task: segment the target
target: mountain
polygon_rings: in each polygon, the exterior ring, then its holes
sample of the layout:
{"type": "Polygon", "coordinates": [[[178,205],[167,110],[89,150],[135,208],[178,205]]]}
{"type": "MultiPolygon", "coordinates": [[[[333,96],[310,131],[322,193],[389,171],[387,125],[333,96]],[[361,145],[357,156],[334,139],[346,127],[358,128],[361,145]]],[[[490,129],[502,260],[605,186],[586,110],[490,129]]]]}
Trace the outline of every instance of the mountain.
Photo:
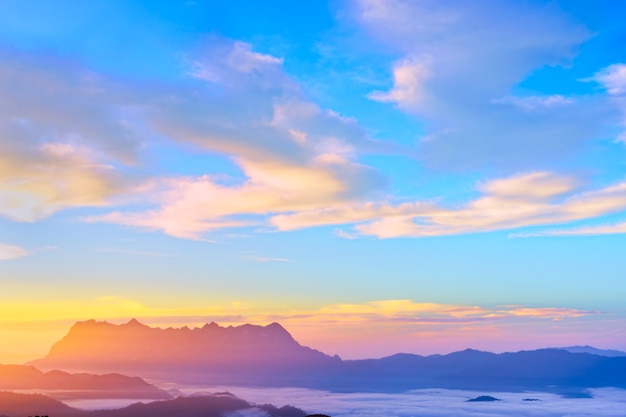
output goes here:
{"type": "Polygon", "coordinates": [[[608,386],[626,388],[626,357],[605,357],[583,353],[572,353],[562,350],[544,349],[497,354],[467,349],[467,350],[444,355],[421,356],[417,355],[403,354],[372,360],[345,361],[343,371],[335,374],[332,380],[332,389],[339,390],[360,387],[370,390],[383,391],[397,391],[421,388],[440,388],[497,391],[520,391],[529,390],[546,391],[559,393],[571,390],[608,386]]]}
{"type": "Polygon", "coordinates": [[[88,411],[72,408],[58,401],[40,394],[20,394],[8,392],[0,392],[0,415],[10,417],[39,416],[43,415],[61,417],[171,417],[175,416],[196,417],[222,417],[226,415],[241,416],[286,417],[304,417],[306,412],[291,406],[286,406],[279,408],[269,404],[261,405],[253,404],[228,394],[203,396],[199,397],[181,397],[174,399],[144,403],[137,403],[121,409],[88,411]]]}
{"type": "Polygon", "coordinates": [[[612,350],[600,349],[590,346],[586,345],[584,346],[580,346],[558,347],[553,349],[558,349],[567,351],[573,353],[587,353],[600,356],[615,357],[622,357],[626,356],[626,352],[618,350],[612,350]]]}
{"type": "Polygon", "coordinates": [[[133,320],[123,325],[92,321],[77,323],[63,339],[55,344],[45,358],[31,362],[42,368],[58,368],[104,372],[119,372],[168,381],[201,384],[260,386],[295,386],[336,391],[361,391],[396,392],[419,388],[441,388],[498,391],[536,390],[558,392],[572,392],[586,388],[612,386],[626,389],[626,357],[610,357],[552,349],[497,354],[469,349],[445,355],[424,356],[408,354],[399,354],[379,359],[359,360],[342,360],[298,344],[284,328],[276,323],[266,326],[247,325],[223,328],[214,323],[195,329],[152,328],[133,320]]]}
{"type": "Polygon", "coordinates": [[[158,379],[177,381],[225,384],[258,384],[289,385],[308,373],[317,373],[342,362],[338,357],[332,357],[298,344],[288,332],[277,323],[261,326],[247,324],[236,327],[222,327],[214,323],[207,324],[201,328],[154,328],[144,325],[133,319],[125,324],[117,325],[106,322],[89,321],[76,323],[62,340],[54,344],[46,357],[29,363],[42,369],[61,369],[73,371],[104,372],[116,372],[158,379]]]}
{"type": "Polygon", "coordinates": [[[162,399],[171,398],[168,393],[150,384],[138,377],[132,377],[116,374],[96,375],[84,373],[72,374],[56,370],[50,371],[45,373],[32,366],[16,365],[0,365],[0,390],[41,390],[57,399],[80,398],[129,398],[162,399]]]}
{"type": "Polygon", "coordinates": [[[255,405],[231,395],[211,395],[207,396],[181,397],[172,400],[153,402],[145,404],[139,403],[117,410],[100,410],[89,413],[87,417],[170,417],[174,416],[195,417],[224,417],[225,415],[258,417],[304,417],[306,413],[300,409],[290,406],[278,408],[272,405],[255,405]]]}
{"type": "Polygon", "coordinates": [[[40,394],[21,394],[9,392],[0,392],[0,414],[9,417],[42,416],[42,415],[63,417],[76,416],[82,416],[86,414],[85,412],[68,406],[59,401],[40,394]]]}

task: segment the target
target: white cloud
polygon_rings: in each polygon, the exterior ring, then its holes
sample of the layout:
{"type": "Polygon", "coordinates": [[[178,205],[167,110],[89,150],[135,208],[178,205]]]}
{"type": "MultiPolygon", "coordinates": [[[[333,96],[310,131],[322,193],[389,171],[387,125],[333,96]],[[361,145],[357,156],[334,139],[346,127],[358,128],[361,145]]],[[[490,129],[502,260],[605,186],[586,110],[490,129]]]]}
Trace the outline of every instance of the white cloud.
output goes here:
{"type": "Polygon", "coordinates": [[[401,108],[409,111],[416,110],[424,103],[425,99],[424,85],[426,80],[431,76],[429,58],[424,58],[408,57],[394,64],[393,71],[393,88],[388,92],[376,92],[370,93],[369,98],[375,101],[396,103],[401,108]]]}
{"type": "MultiPolygon", "coordinates": [[[[556,394],[540,392],[491,392],[441,389],[420,389],[399,393],[338,393],[300,388],[259,388],[224,386],[222,387],[210,387],[211,391],[228,391],[241,398],[257,403],[268,403],[279,405],[289,404],[302,409],[309,413],[321,413],[336,417],[378,417],[382,416],[399,417],[456,417],[460,416],[469,417],[591,417],[616,417],[620,415],[618,410],[624,409],[626,404],[624,390],[613,388],[590,389],[593,398],[581,399],[564,398],[556,394]],[[484,403],[477,402],[468,404],[467,400],[486,394],[491,395],[503,401],[484,403]],[[524,398],[535,398],[541,401],[524,402],[524,398]]],[[[191,389],[180,387],[185,392],[192,393],[191,389]]]]}
{"type": "Polygon", "coordinates": [[[253,256],[251,256],[247,258],[255,262],[264,263],[279,262],[281,263],[286,262],[290,262],[290,260],[286,258],[274,257],[253,256]]]}
{"type": "Polygon", "coordinates": [[[619,234],[626,234],[626,222],[622,223],[608,224],[604,224],[566,229],[555,229],[532,232],[515,233],[510,235],[510,237],[530,237],[553,236],[589,236],[596,235],[619,234]]]}
{"type": "Polygon", "coordinates": [[[626,94],[626,64],[618,63],[609,66],[597,73],[594,77],[595,80],[604,86],[610,95],[621,95],[626,94]]]}
{"type": "Polygon", "coordinates": [[[11,260],[20,258],[28,255],[29,252],[21,247],[13,245],[6,244],[0,243],[0,261],[11,260]]]}
{"type": "Polygon", "coordinates": [[[507,96],[497,99],[490,101],[495,104],[509,104],[527,111],[537,111],[574,104],[574,100],[557,94],[558,95],[540,96],[526,96],[528,97],[507,96]]]}
{"type": "MultiPolygon", "coordinates": [[[[622,127],[626,128],[626,64],[618,63],[609,66],[596,73],[592,80],[601,84],[613,98],[614,104],[615,102],[620,109],[622,114],[622,127]]],[[[626,130],[617,135],[615,142],[620,143],[626,143],[626,130]]]]}

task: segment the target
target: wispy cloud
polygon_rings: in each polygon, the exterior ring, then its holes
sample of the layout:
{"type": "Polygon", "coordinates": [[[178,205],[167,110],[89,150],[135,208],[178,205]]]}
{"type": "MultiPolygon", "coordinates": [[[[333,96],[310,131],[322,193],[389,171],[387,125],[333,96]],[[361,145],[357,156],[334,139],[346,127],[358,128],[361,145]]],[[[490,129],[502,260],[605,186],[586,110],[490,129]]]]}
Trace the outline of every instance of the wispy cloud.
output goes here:
{"type": "Polygon", "coordinates": [[[626,222],[620,223],[604,224],[566,229],[552,229],[533,232],[524,232],[511,234],[510,237],[515,238],[534,237],[551,236],[588,236],[597,235],[618,234],[622,234],[626,233],[626,222]]]}
{"type": "Polygon", "coordinates": [[[252,261],[261,263],[280,262],[290,262],[290,260],[286,258],[274,257],[253,256],[249,256],[245,258],[248,259],[252,261]]]}
{"type": "Polygon", "coordinates": [[[577,181],[573,178],[548,172],[531,172],[484,182],[476,186],[483,195],[456,208],[448,208],[434,202],[424,202],[402,203],[397,205],[368,203],[335,207],[274,216],[270,221],[279,229],[288,230],[325,224],[357,223],[354,230],[357,234],[375,236],[379,238],[408,237],[419,237],[471,233],[511,229],[539,225],[565,223],[577,220],[588,219],[619,212],[626,208],[626,183],[618,183],[604,188],[576,193],[577,181]]]}
{"type": "Polygon", "coordinates": [[[624,129],[617,137],[615,141],[617,142],[626,143],[626,64],[621,63],[617,63],[604,68],[588,80],[595,81],[601,84],[612,97],[614,101],[622,111],[622,126],[624,129]]]}
{"type": "Polygon", "coordinates": [[[171,258],[176,256],[172,254],[147,251],[135,250],[115,248],[99,248],[95,250],[98,252],[107,253],[125,254],[127,255],[146,256],[150,257],[171,258]]]}
{"type": "Polygon", "coordinates": [[[547,96],[529,96],[523,97],[511,96],[507,96],[497,99],[493,99],[491,102],[495,104],[507,104],[512,105],[527,111],[539,111],[557,107],[570,105],[574,104],[574,100],[560,95],[551,95],[547,96]]]}
{"type": "Polygon", "coordinates": [[[19,246],[0,243],[0,261],[3,261],[17,259],[29,255],[29,252],[25,249],[19,246]]]}

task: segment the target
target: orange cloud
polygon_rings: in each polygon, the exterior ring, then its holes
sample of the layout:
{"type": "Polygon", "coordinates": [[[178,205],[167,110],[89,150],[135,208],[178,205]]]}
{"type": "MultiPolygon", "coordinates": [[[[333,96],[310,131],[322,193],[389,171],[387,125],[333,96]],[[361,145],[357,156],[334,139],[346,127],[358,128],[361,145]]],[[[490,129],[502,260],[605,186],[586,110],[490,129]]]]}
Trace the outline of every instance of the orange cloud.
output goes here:
{"type": "Polygon", "coordinates": [[[626,209],[626,183],[620,183],[600,189],[573,194],[577,185],[574,179],[547,172],[532,172],[479,184],[478,189],[484,194],[456,209],[446,208],[431,202],[402,203],[398,205],[367,203],[351,204],[309,211],[276,215],[270,221],[281,230],[289,230],[326,224],[356,224],[354,233],[342,232],[350,237],[368,235],[382,238],[431,236],[483,232],[557,223],[565,223],[615,213],[626,209]]]}
{"type": "Polygon", "coordinates": [[[49,142],[25,154],[9,150],[0,153],[0,214],[12,220],[32,222],[49,216],[57,211],[68,208],[90,206],[105,206],[109,204],[109,198],[120,194],[125,187],[121,177],[111,165],[98,163],[86,148],[81,148],[67,143],[49,142]]]}

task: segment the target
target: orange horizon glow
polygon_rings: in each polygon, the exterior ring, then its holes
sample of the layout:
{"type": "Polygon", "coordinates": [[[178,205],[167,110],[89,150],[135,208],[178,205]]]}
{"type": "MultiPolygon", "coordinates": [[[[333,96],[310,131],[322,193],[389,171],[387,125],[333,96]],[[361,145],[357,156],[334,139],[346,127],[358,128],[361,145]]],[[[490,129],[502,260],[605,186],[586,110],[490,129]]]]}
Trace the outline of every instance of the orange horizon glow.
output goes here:
{"type": "Polygon", "coordinates": [[[604,314],[594,311],[550,307],[536,308],[511,305],[491,307],[415,302],[411,300],[382,300],[350,304],[327,304],[317,308],[301,309],[290,307],[277,308],[269,313],[267,307],[243,302],[236,302],[214,307],[188,307],[162,308],[149,306],[135,300],[116,297],[102,297],[90,300],[58,300],[40,303],[3,303],[0,307],[0,317],[12,317],[0,321],[0,337],[5,342],[0,350],[0,363],[21,363],[45,356],[54,342],[60,340],[75,322],[93,319],[118,324],[127,323],[132,317],[151,327],[200,327],[209,322],[215,322],[222,326],[238,326],[246,323],[262,325],[278,322],[286,328],[299,343],[332,355],[337,354],[346,359],[356,359],[387,356],[398,352],[422,354],[448,353],[469,348],[497,352],[591,343],[600,348],[624,348],[610,343],[626,333],[604,314]],[[589,327],[589,321],[594,321],[597,325],[589,327]]]}

